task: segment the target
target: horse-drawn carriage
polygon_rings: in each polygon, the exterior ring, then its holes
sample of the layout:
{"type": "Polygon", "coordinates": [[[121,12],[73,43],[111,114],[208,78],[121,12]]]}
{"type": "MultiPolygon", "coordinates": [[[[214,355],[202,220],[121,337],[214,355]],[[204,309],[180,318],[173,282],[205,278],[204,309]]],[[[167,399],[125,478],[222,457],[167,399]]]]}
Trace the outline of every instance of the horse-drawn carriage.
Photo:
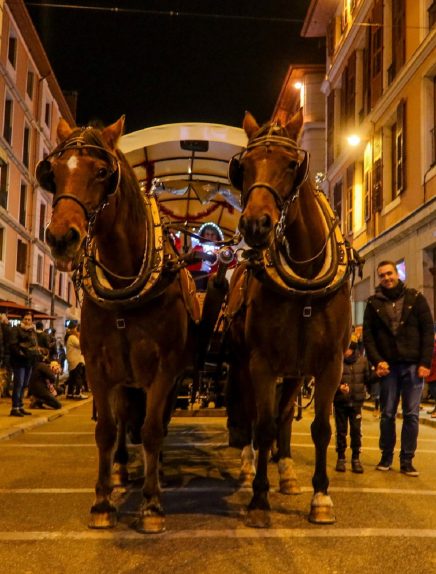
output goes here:
{"type": "MultiPolygon", "coordinates": [[[[211,322],[198,331],[200,315],[194,284],[186,270],[187,254],[177,249],[174,234],[182,229],[184,238],[195,231],[194,226],[214,213],[231,243],[237,221],[249,248],[232,275],[224,316],[231,343],[229,379],[229,426],[247,459],[244,472],[251,473],[254,443],[259,451],[246,524],[262,528],[270,525],[269,487],[267,470],[272,445],[276,443],[281,493],[290,494],[298,491],[290,450],[291,425],[296,397],[306,376],[315,377],[315,417],[311,427],[316,454],[310,521],[323,524],[334,522],[332,503],[327,491],[326,455],[331,433],[329,418],[332,401],[341,375],[343,353],[348,346],[351,324],[349,277],[355,263],[352,250],[344,241],[326,197],[314,188],[308,176],[308,156],[296,144],[303,119],[299,112],[284,127],[272,122],[260,127],[249,113],[243,122],[248,144],[238,129],[235,143],[217,126],[202,137],[180,127],[176,138],[150,138],[150,145],[123,142],[123,148],[137,175],[118,147],[124,119],[102,130],[94,128],[72,129],[62,119],[58,128],[60,144],[37,168],[38,183],[54,194],[52,219],[45,236],[60,269],[74,269],[77,288],[83,291],[82,320],[82,344],[97,411],[96,440],[99,452],[99,472],[89,526],[97,529],[115,526],[118,511],[111,500],[113,451],[122,480],[126,477],[127,454],[126,433],[143,442],[146,466],[142,507],[135,527],[142,532],[161,532],[165,527],[158,473],[160,452],[175,398],[176,384],[195,356],[205,352],[211,322]],[[146,392],[146,414],[138,415],[138,392],[146,392]],[[226,153],[203,159],[206,150],[226,148],[226,153]],[[197,220],[188,214],[196,196],[199,202],[197,220]],[[239,215],[235,189],[241,192],[242,211],[239,215]],[[156,195],[161,197],[160,211],[174,220],[167,223],[160,213],[156,195]],[[182,213],[174,209],[184,194],[182,213]],[[228,159],[231,186],[226,177],[228,159]],[[234,215],[229,224],[224,221],[228,214],[234,215]],[[209,172],[212,159],[217,165],[209,172]]],[[[206,297],[203,316],[216,311],[216,299],[206,297]]]]}

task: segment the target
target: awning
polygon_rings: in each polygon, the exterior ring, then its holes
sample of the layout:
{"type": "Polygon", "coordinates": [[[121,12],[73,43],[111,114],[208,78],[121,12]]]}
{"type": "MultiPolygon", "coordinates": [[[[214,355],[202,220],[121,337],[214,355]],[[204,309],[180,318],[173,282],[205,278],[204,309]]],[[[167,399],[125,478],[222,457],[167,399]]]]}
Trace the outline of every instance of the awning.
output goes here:
{"type": "Polygon", "coordinates": [[[245,148],[247,141],[246,134],[242,129],[219,124],[193,123],[178,123],[152,127],[125,135],[121,139],[120,148],[133,168],[140,182],[147,188],[152,186],[160,202],[162,214],[174,222],[186,224],[189,229],[196,229],[205,222],[212,221],[219,225],[226,237],[231,237],[235,232],[241,209],[238,191],[228,181],[228,163],[231,158],[245,148]]]}
{"type": "Polygon", "coordinates": [[[53,320],[57,318],[57,317],[38,310],[32,309],[31,307],[20,304],[13,301],[7,300],[0,300],[0,313],[7,313],[9,318],[20,318],[24,312],[29,311],[31,312],[35,320],[53,320]]]}

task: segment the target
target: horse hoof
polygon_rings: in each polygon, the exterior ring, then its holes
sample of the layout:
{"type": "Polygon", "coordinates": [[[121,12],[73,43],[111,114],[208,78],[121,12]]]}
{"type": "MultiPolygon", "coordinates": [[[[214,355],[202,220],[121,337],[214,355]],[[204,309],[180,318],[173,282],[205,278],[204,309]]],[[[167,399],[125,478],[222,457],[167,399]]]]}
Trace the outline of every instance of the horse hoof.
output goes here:
{"type": "Polygon", "coordinates": [[[136,526],[136,530],[139,532],[149,534],[163,533],[165,530],[165,517],[160,515],[144,515],[137,521],[136,526]]]}
{"type": "Polygon", "coordinates": [[[249,527],[256,528],[270,528],[271,524],[270,510],[255,509],[247,510],[247,514],[245,520],[245,525],[249,527]]]}
{"type": "Polygon", "coordinates": [[[117,515],[115,511],[110,511],[112,512],[91,513],[89,522],[87,527],[94,529],[105,529],[114,528],[117,523],[117,515]]]}
{"type": "Polygon", "coordinates": [[[280,483],[279,487],[279,491],[281,494],[288,495],[298,495],[302,493],[301,489],[297,481],[295,480],[281,480],[280,483]]]}
{"type": "Polygon", "coordinates": [[[329,495],[321,493],[314,494],[311,504],[311,509],[309,517],[309,522],[316,524],[332,524],[336,522],[336,520],[333,509],[333,504],[331,499],[329,495]]]}

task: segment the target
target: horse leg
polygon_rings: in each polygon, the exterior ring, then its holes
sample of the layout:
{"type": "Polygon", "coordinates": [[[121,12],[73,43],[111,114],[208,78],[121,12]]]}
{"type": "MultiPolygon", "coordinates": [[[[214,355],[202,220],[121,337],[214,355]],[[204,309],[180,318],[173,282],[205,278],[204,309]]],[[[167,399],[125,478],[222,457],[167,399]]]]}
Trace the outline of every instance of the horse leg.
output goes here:
{"type": "Polygon", "coordinates": [[[143,488],[143,494],[144,500],[141,507],[141,515],[136,524],[137,530],[144,533],[159,533],[165,531],[165,517],[161,501],[161,493],[159,479],[159,464],[160,454],[165,433],[164,418],[168,408],[167,404],[171,394],[172,386],[169,381],[162,378],[154,381],[147,393],[147,410],[142,433],[145,452],[146,466],[146,475],[143,488]]]}
{"type": "Polygon", "coordinates": [[[277,445],[278,449],[277,454],[279,477],[279,485],[280,493],[288,495],[292,495],[301,494],[301,489],[298,482],[291,453],[291,436],[295,407],[295,400],[302,383],[302,379],[285,379],[281,391],[278,412],[278,428],[277,445]]]}
{"type": "Polygon", "coordinates": [[[98,417],[96,425],[95,436],[99,454],[99,465],[98,478],[95,489],[96,497],[94,503],[91,508],[91,513],[89,523],[89,528],[111,528],[115,526],[117,521],[117,511],[110,499],[113,488],[111,477],[113,458],[112,454],[117,436],[117,427],[115,418],[114,418],[107,398],[101,401],[97,401],[98,417]]]}
{"type": "Polygon", "coordinates": [[[248,508],[245,524],[251,527],[266,528],[271,526],[270,507],[268,495],[269,491],[268,470],[268,463],[271,449],[277,433],[277,429],[274,415],[275,393],[275,378],[259,355],[250,366],[250,371],[255,389],[257,417],[255,428],[255,442],[258,449],[258,459],[256,473],[253,483],[253,496],[248,508]]]}
{"type": "Polygon", "coordinates": [[[316,457],[315,470],[312,480],[314,490],[309,517],[310,522],[318,524],[333,524],[336,520],[333,507],[333,503],[328,493],[329,480],[327,474],[327,451],[331,436],[330,416],[333,399],[340,377],[342,365],[342,356],[340,360],[332,361],[330,366],[325,368],[324,372],[316,378],[315,387],[315,417],[312,423],[311,428],[312,439],[315,446],[316,457]]]}
{"type": "Polygon", "coordinates": [[[117,431],[117,438],[112,471],[112,483],[114,487],[122,487],[126,485],[128,481],[128,473],[127,466],[129,457],[128,453],[126,437],[126,422],[124,418],[120,416],[118,420],[117,431]]]}

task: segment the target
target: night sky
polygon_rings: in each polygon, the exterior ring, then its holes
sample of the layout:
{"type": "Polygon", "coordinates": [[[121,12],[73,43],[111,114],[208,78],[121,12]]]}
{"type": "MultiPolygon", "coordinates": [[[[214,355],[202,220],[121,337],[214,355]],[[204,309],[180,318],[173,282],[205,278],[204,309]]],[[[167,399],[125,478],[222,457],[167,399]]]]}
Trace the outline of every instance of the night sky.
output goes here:
{"type": "Polygon", "coordinates": [[[240,127],[245,110],[250,110],[261,123],[269,119],[290,64],[321,63],[324,57],[324,47],[319,39],[303,39],[300,35],[309,0],[67,0],[52,0],[53,7],[42,0],[25,0],[62,89],[78,92],[77,124],[82,125],[93,120],[111,123],[126,113],[126,132],[166,123],[195,121],[223,123],[240,127]],[[74,6],[108,8],[104,10],[75,10],[74,6]],[[118,12],[110,11],[115,7],[120,8],[118,12]]]}

